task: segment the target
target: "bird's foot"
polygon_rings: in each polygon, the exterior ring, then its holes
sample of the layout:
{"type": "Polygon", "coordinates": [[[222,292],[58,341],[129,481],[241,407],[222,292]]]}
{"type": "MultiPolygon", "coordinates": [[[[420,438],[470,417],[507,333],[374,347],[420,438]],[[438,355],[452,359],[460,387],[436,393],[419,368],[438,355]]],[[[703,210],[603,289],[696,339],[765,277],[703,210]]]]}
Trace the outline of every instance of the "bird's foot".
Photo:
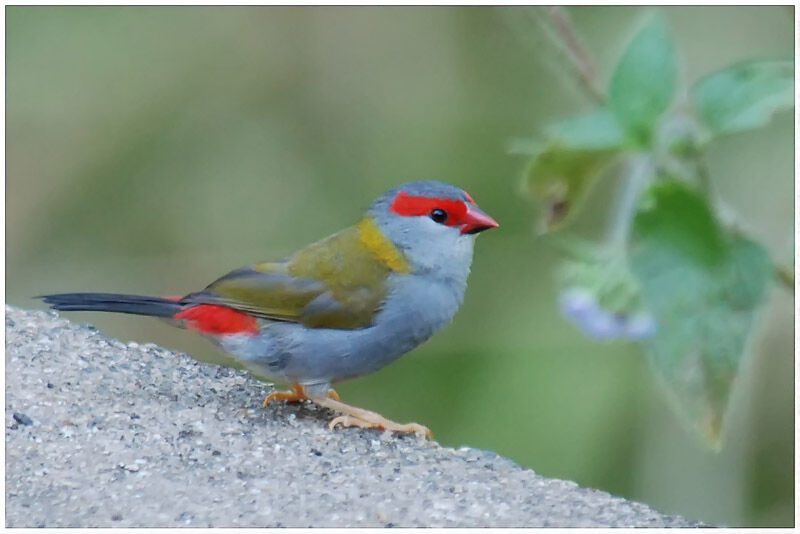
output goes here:
{"type": "Polygon", "coordinates": [[[332,431],[339,423],[344,427],[375,428],[403,433],[414,433],[422,437],[432,438],[432,432],[425,426],[415,423],[402,424],[386,419],[382,417],[378,420],[366,420],[348,415],[342,415],[336,417],[330,421],[329,427],[332,431]]]}
{"type": "Polygon", "coordinates": [[[328,398],[321,397],[310,399],[316,404],[343,413],[330,421],[329,428],[334,429],[339,423],[344,427],[377,428],[394,432],[412,433],[432,439],[432,432],[425,426],[415,423],[402,424],[385,418],[378,413],[349,405],[329,396],[328,398]]]}
{"type": "MultiPolygon", "coordinates": [[[[275,391],[269,394],[263,401],[262,406],[266,407],[271,400],[282,400],[288,402],[297,402],[309,399],[303,386],[299,384],[291,384],[292,391],[275,391]]],[[[327,394],[330,399],[339,400],[339,396],[335,390],[329,388],[327,394]]]]}

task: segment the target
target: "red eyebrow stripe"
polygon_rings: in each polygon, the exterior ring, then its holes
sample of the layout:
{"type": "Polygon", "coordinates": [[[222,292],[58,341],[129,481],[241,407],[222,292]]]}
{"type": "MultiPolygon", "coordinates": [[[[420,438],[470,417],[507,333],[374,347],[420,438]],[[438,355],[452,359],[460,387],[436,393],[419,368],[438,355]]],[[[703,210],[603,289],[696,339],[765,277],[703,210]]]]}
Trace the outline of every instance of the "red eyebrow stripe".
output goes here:
{"type": "Polygon", "coordinates": [[[463,201],[446,198],[441,198],[410,195],[401,191],[394,198],[390,206],[391,211],[400,215],[407,216],[419,216],[428,215],[433,209],[438,208],[442,209],[447,213],[448,217],[444,224],[451,226],[455,226],[461,224],[467,209],[463,201]]]}

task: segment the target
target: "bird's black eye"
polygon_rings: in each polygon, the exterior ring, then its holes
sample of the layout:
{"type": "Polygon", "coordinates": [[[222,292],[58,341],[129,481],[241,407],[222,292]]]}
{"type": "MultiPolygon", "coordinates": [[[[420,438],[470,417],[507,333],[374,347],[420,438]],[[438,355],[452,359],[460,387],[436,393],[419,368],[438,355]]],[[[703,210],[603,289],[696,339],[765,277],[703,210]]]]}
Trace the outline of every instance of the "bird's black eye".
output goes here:
{"type": "Polygon", "coordinates": [[[434,208],[429,214],[432,220],[438,223],[444,223],[447,219],[448,215],[447,212],[440,208],[434,208]]]}

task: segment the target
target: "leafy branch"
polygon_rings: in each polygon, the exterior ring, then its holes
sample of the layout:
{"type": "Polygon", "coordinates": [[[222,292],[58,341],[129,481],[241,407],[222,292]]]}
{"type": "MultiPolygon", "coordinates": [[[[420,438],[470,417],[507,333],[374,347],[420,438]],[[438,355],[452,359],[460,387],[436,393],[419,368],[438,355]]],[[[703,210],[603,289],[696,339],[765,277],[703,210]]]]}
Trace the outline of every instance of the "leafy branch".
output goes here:
{"type": "Polygon", "coordinates": [[[668,26],[657,14],[648,18],[631,39],[613,71],[606,91],[599,89],[596,72],[564,7],[548,7],[526,12],[571,67],[580,88],[598,105],[592,112],[548,123],[538,138],[515,143],[517,151],[530,155],[525,175],[525,188],[541,209],[542,233],[566,229],[590,198],[588,192],[608,168],[618,170],[620,180],[604,243],[592,243],[557,234],[571,257],[563,265],[560,307],[565,316],[587,335],[599,339],[627,339],[641,343],[654,372],[679,410],[712,448],[720,446],[726,408],[750,332],[772,281],[794,290],[794,275],[788,267],[774,266],[763,246],[746,235],[714,197],[713,182],[703,159],[708,146],[720,137],[765,127],[775,113],[794,107],[792,60],[756,59],[735,64],[704,76],[684,92],[678,92],[677,49],[668,26]],[[686,101],[674,102],[678,93],[686,93],[686,101]]]}

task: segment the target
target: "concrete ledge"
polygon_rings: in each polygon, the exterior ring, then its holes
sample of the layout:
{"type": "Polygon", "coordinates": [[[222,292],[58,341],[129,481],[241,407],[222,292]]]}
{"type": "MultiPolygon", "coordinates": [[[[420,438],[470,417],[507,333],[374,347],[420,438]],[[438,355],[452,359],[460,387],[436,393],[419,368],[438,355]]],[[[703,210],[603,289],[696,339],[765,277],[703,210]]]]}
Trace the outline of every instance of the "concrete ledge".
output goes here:
{"type": "Polygon", "coordinates": [[[469,448],[451,449],[410,436],[399,437],[373,430],[327,430],[328,413],[306,405],[278,405],[262,410],[260,402],[269,388],[243,372],[202,363],[151,344],[124,343],[104,336],[90,327],[71,323],[52,313],[26,311],[6,306],[6,527],[210,526],[218,527],[313,526],[650,526],[699,526],[682,518],[661,515],[648,507],[565,481],[544,478],[493,453],[469,448]]]}

